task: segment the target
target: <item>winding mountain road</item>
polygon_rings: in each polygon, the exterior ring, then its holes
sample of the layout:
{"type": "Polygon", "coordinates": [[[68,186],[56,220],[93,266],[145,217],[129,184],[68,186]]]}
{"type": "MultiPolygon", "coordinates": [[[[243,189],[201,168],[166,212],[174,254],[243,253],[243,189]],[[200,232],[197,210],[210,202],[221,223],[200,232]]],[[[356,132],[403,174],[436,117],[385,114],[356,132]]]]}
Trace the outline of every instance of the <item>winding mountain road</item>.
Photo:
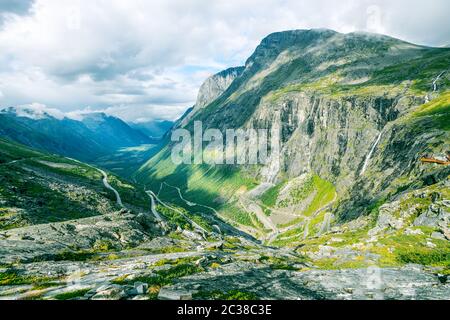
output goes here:
{"type": "Polygon", "coordinates": [[[108,181],[108,176],[106,172],[101,169],[95,168],[98,171],[103,175],[103,180],[102,180],[105,187],[106,188],[110,190],[115,194],[117,203],[120,207],[124,207],[120,195],[117,190],[110,185],[108,181]]]}
{"type": "MultiPolygon", "coordinates": [[[[152,206],[154,210],[154,213],[152,209],[152,212],[155,216],[156,217],[155,213],[157,213],[157,212],[154,205],[155,203],[155,199],[162,205],[167,208],[176,212],[182,216],[196,229],[201,232],[205,234],[209,234],[209,232],[194,221],[190,218],[184,213],[180,210],[169,205],[162,201],[154,192],[150,190],[146,190],[146,193],[151,197],[152,201],[152,206]]],[[[157,216],[161,217],[158,213],[157,216]]]]}
{"type": "Polygon", "coordinates": [[[264,228],[272,230],[272,234],[278,232],[278,230],[274,223],[265,215],[262,209],[259,205],[247,198],[242,197],[241,196],[240,201],[241,206],[246,210],[244,211],[250,212],[256,215],[257,219],[264,225],[264,228]],[[248,204],[244,203],[245,201],[249,202],[248,204]]]}
{"type": "Polygon", "coordinates": [[[202,207],[208,209],[212,211],[218,216],[220,216],[218,211],[215,209],[211,207],[201,204],[189,201],[190,200],[185,199],[182,195],[180,188],[171,185],[165,182],[163,182],[163,184],[169,187],[173,188],[177,190],[181,200],[185,202],[188,206],[197,206],[202,207]]]}
{"type": "MultiPolygon", "coordinates": [[[[165,184],[168,187],[176,189],[178,192],[180,199],[186,203],[187,205],[191,207],[196,206],[201,207],[207,209],[211,211],[218,217],[230,225],[234,224],[239,226],[240,230],[241,231],[248,234],[254,233],[251,231],[257,231],[250,227],[239,224],[235,221],[231,221],[227,218],[221,215],[220,215],[218,211],[212,207],[198,203],[193,202],[188,200],[184,198],[182,194],[181,189],[175,186],[169,184],[165,182],[161,183],[160,191],[165,184]]],[[[217,223],[219,224],[212,225],[212,227],[218,231],[219,231],[219,235],[223,233],[223,229],[227,229],[225,225],[226,224],[217,223]],[[222,225],[222,228],[218,225],[222,225]]],[[[253,243],[253,240],[249,240],[252,241],[253,243]]]]}
{"type": "Polygon", "coordinates": [[[1,163],[0,166],[4,166],[11,165],[22,162],[28,160],[33,160],[47,158],[44,156],[40,157],[34,157],[28,158],[18,159],[5,163],[1,163]]]}
{"type": "Polygon", "coordinates": [[[180,188],[170,185],[165,182],[162,183],[166,185],[169,187],[171,187],[177,190],[178,193],[181,200],[185,202],[188,206],[193,207],[193,206],[197,206],[199,204],[189,201],[183,197],[182,193],[180,189],[180,188]]]}
{"type": "Polygon", "coordinates": [[[10,162],[0,164],[1,166],[5,166],[14,164],[18,162],[26,160],[27,159],[17,159],[19,160],[15,160],[10,162]]]}
{"type": "MultiPolygon", "coordinates": [[[[332,206],[336,203],[337,199],[337,194],[335,193],[333,200],[323,207],[315,211],[310,217],[306,217],[306,219],[301,222],[285,228],[280,229],[275,233],[271,234],[270,238],[268,240],[268,244],[272,243],[278,236],[290,231],[301,227],[304,226],[304,230],[303,239],[306,239],[309,235],[309,227],[311,220],[315,218],[322,212],[331,209],[332,206]]],[[[326,224],[331,225],[331,221],[327,219],[326,224]]],[[[284,239],[286,239],[296,237],[297,237],[295,234],[295,236],[291,236],[284,239]]],[[[325,223],[325,218],[328,219],[329,218],[324,217],[324,221],[325,223]]]]}
{"type": "Polygon", "coordinates": [[[161,216],[157,211],[156,208],[156,204],[154,196],[154,193],[151,191],[145,191],[148,196],[150,197],[151,203],[151,211],[153,215],[158,222],[162,222],[163,220],[161,216]]]}
{"type": "MultiPolygon", "coordinates": [[[[75,159],[66,157],[66,159],[85,165],[94,169],[100,172],[103,176],[103,180],[102,180],[105,187],[110,190],[115,194],[117,203],[120,207],[124,207],[120,195],[117,190],[110,185],[108,181],[108,176],[106,172],[102,170],[87,164],[83,164],[83,163],[75,159]]],[[[45,158],[47,157],[43,156],[41,157],[36,157],[20,159],[14,160],[10,162],[1,164],[0,165],[10,165],[18,163],[24,161],[29,160],[33,160],[45,158]]]]}
{"type": "Polygon", "coordinates": [[[157,221],[163,229],[163,230],[168,231],[169,229],[169,228],[166,222],[159,213],[156,209],[156,203],[155,199],[156,195],[151,191],[145,191],[145,193],[149,196],[151,203],[151,212],[157,221]]]}
{"type": "Polygon", "coordinates": [[[107,173],[103,170],[95,167],[91,165],[87,164],[75,159],[67,157],[64,157],[67,159],[73,161],[82,165],[84,165],[93,169],[96,170],[102,174],[103,178],[102,180],[105,187],[106,188],[110,190],[114,193],[116,197],[116,201],[119,206],[123,208],[124,206],[121,199],[120,195],[117,190],[110,185],[108,181],[108,177],[107,173]]]}

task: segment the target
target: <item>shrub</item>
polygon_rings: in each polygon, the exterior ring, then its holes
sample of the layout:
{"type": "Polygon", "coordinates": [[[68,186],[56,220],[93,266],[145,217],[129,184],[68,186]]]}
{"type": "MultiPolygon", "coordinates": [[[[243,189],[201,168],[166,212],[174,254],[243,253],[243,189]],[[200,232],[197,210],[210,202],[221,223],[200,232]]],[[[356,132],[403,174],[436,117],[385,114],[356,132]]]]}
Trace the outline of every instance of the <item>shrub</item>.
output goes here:
{"type": "Polygon", "coordinates": [[[447,261],[450,265],[450,252],[445,250],[437,250],[415,249],[401,249],[396,253],[398,261],[402,263],[411,263],[424,265],[428,265],[439,264],[447,261]]]}

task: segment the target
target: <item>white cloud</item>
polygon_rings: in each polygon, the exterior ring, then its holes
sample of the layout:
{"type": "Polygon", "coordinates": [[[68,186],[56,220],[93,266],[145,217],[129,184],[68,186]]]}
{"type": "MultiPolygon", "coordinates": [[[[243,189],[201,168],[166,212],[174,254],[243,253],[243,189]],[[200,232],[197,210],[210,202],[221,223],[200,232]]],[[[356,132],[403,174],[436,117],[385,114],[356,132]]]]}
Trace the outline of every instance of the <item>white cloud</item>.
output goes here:
{"type": "Polygon", "coordinates": [[[16,106],[12,108],[8,108],[4,110],[0,110],[0,112],[5,112],[12,111],[20,117],[24,117],[34,119],[43,119],[49,116],[53,117],[60,120],[64,119],[65,114],[58,109],[50,108],[42,104],[36,103],[32,103],[28,105],[22,105],[16,106]]]}
{"type": "Polygon", "coordinates": [[[304,28],[328,28],[343,32],[362,30],[387,33],[413,42],[430,45],[441,45],[450,43],[449,5],[447,0],[394,0],[313,0],[242,0],[238,1],[220,0],[213,1],[191,0],[129,0],[37,0],[30,10],[28,5],[17,9],[13,0],[9,0],[11,4],[0,8],[0,16],[7,16],[0,28],[0,89],[4,94],[0,98],[0,105],[18,105],[37,101],[69,111],[83,109],[89,106],[94,109],[107,110],[128,117],[176,117],[194,103],[198,87],[207,76],[226,67],[242,64],[265,35],[276,31],[304,28]]]}

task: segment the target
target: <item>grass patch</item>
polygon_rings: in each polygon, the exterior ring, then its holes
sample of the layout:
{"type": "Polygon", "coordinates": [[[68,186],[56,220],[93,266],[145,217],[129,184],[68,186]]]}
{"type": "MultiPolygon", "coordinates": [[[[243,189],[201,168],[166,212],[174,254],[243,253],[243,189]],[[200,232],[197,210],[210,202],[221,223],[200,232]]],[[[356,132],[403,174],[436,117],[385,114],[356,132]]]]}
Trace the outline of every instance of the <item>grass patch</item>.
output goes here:
{"type": "Polygon", "coordinates": [[[424,105],[415,111],[413,115],[414,119],[418,120],[422,120],[422,119],[431,121],[432,127],[436,129],[442,129],[440,130],[450,131],[450,91],[446,91],[442,95],[428,103],[424,105]]]}
{"type": "Polygon", "coordinates": [[[52,257],[51,260],[56,261],[86,261],[90,259],[95,255],[93,252],[83,251],[79,251],[63,250],[52,257]]]}
{"type": "MultiPolygon", "coordinates": [[[[333,184],[321,178],[317,175],[313,175],[309,177],[299,186],[290,190],[289,198],[282,201],[279,204],[280,207],[287,207],[301,203],[303,201],[313,194],[314,196],[311,201],[307,206],[301,213],[304,216],[310,216],[318,210],[324,207],[335,199],[336,192],[333,184]]],[[[288,226],[298,221],[294,221],[285,225],[288,226]]]]}
{"type": "Polygon", "coordinates": [[[69,292],[62,293],[55,296],[53,297],[57,300],[69,300],[77,298],[82,297],[88,292],[91,290],[89,289],[82,289],[78,290],[69,292]]]}
{"type": "Polygon", "coordinates": [[[301,264],[306,262],[308,258],[304,257],[299,257],[295,259],[285,260],[287,259],[282,259],[278,257],[264,256],[262,256],[259,260],[260,263],[263,263],[269,265],[269,267],[273,270],[281,270],[298,271],[298,268],[293,266],[296,264],[301,264]]]}
{"type": "Polygon", "coordinates": [[[287,183],[283,182],[269,189],[265,192],[263,194],[260,198],[260,199],[265,206],[272,207],[276,205],[279,193],[281,190],[286,184],[287,183]]]}
{"type": "Polygon", "coordinates": [[[194,265],[185,263],[181,263],[168,269],[161,270],[155,271],[153,275],[137,277],[131,280],[127,279],[124,277],[119,277],[112,281],[115,284],[123,285],[128,284],[133,284],[136,282],[142,282],[146,283],[150,286],[156,286],[160,287],[172,284],[173,280],[179,278],[187,276],[201,272],[203,269],[194,265]]]}
{"type": "Polygon", "coordinates": [[[439,265],[443,264],[450,267],[450,251],[440,249],[436,250],[430,249],[419,249],[401,249],[396,252],[396,256],[398,261],[403,264],[414,263],[412,264],[431,265],[439,265]]]}
{"type": "Polygon", "coordinates": [[[168,246],[170,247],[166,247],[155,249],[144,249],[154,254],[162,254],[171,253],[186,252],[188,249],[180,247],[174,246],[168,246]]]}
{"type": "Polygon", "coordinates": [[[259,298],[256,294],[249,292],[237,290],[232,290],[224,292],[217,290],[215,291],[201,291],[193,295],[193,298],[197,300],[240,300],[244,301],[259,300],[259,298]]]}
{"type": "Polygon", "coordinates": [[[220,212],[224,217],[233,221],[241,225],[253,227],[255,227],[249,214],[246,212],[237,207],[236,205],[232,204],[228,204],[224,206],[220,212]]]}
{"type": "Polygon", "coordinates": [[[18,270],[11,269],[5,272],[0,273],[0,286],[21,285],[27,285],[32,284],[38,286],[42,285],[44,286],[48,284],[53,280],[56,280],[56,278],[45,277],[41,277],[26,275],[21,274],[18,270]]]}

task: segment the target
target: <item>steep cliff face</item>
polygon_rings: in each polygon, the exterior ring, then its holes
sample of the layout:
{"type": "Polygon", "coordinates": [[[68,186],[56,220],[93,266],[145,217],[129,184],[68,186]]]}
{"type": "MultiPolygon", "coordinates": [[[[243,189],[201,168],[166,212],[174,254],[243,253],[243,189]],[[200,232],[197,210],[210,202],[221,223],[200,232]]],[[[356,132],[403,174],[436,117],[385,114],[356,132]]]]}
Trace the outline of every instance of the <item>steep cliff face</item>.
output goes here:
{"type": "Polygon", "coordinates": [[[245,67],[233,67],[220,72],[208,78],[202,85],[199,90],[196,103],[194,107],[181,119],[180,124],[182,126],[186,125],[192,118],[196,114],[203,108],[212,102],[225,92],[229,87],[233,81],[241,75],[245,67]]]}
{"type": "Polygon", "coordinates": [[[196,108],[200,109],[204,107],[219,97],[231,84],[236,78],[240,76],[244,69],[244,67],[236,67],[234,68],[230,68],[214,75],[207,79],[200,88],[196,104],[196,108]]]}
{"type": "Polygon", "coordinates": [[[187,195],[198,196],[204,191],[206,201],[225,215],[233,207],[232,217],[241,224],[246,213],[253,218],[246,224],[262,232],[270,226],[256,210],[250,210],[241,196],[255,186],[265,184],[256,197],[263,196],[251,206],[260,206],[274,223],[275,227],[292,224],[310,214],[318,214],[325,208],[333,213],[341,223],[369,213],[377,203],[393,198],[403,191],[438,182],[448,176],[449,170],[444,166],[421,165],[419,158],[426,153],[435,155],[444,154],[449,148],[448,125],[442,125],[448,117],[450,77],[446,71],[450,62],[450,50],[445,48],[430,48],[418,46],[385,36],[368,34],[342,34],[327,30],[299,30],[272,34],[264,39],[246,63],[245,68],[215,100],[206,102],[181,125],[191,131],[194,121],[202,121],[204,127],[221,129],[239,128],[270,129],[274,127],[281,129],[281,167],[274,172],[272,164],[261,166],[212,167],[174,166],[169,160],[171,144],[138,172],[138,178],[157,187],[160,182],[169,180],[182,188],[187,195]],[[287,193],[292,199],[288,202],[296,206],[280,206],[287,193]],[[236,182],[236,174],[229,174],[230,170],[238,173],[240,183],[236,182]],[[273,201],[264,201],[271,197],[273,201]]]}

